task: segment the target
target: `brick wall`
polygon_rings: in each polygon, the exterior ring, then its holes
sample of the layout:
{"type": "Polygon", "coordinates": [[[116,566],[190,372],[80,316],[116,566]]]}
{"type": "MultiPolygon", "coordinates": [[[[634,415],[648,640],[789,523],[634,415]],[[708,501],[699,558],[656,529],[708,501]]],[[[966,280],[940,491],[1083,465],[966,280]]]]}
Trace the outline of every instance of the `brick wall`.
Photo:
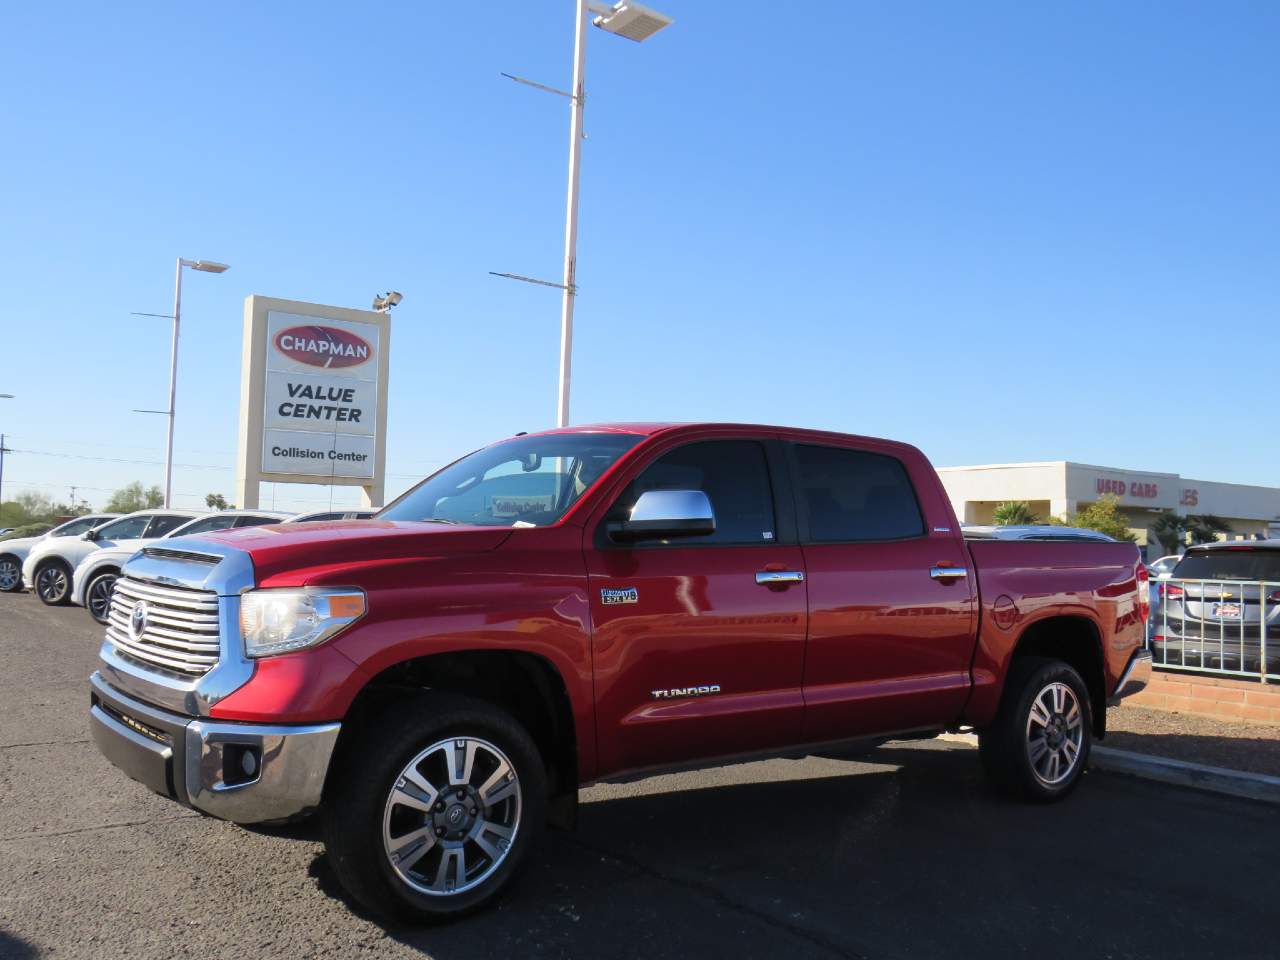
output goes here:
{"type": "Polygon", "coordinates": [[[1264,684],[1254,681],[1192,675],[1178,672],[1155,671],[1151,682],[1143,692],[1125,700],[1126,704],[1237,720],[1280,724],[1280,684],[1264,684]]]}

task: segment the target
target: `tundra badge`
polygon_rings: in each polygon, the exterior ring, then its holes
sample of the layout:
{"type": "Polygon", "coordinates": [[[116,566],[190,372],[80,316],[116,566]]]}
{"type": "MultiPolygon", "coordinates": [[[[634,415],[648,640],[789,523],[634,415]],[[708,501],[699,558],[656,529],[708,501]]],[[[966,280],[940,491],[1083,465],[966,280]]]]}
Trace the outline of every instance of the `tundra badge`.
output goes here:
{"type": "Polygon", "coordinates": [[[708,684],[681,688],[676,688],[661,690],[651,690],[651,696],[655,699],[670,699],[675,698],[703,696],[717,694],[721,692],[720,684],[708,684]]]}

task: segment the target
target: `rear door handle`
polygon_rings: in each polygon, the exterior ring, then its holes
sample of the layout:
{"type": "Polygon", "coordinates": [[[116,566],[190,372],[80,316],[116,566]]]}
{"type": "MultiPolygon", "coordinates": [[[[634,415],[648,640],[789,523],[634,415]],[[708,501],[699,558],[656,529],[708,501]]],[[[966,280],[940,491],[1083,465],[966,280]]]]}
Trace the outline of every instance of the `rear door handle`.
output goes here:
{"type": "Polygon", "coordinates": [[[755,579],[757,584],[767,586],[804,582],[805,577],[803,571],[789,571],[785,570],[773,571],[756,572],[755,579]]]}
{"type": "Polygon", "coordinates": [[[948,581],[967,578],[967,571],[965,568],[953,567],[933,566],[930,571],[931,578],[942,581],[948,581]]]}

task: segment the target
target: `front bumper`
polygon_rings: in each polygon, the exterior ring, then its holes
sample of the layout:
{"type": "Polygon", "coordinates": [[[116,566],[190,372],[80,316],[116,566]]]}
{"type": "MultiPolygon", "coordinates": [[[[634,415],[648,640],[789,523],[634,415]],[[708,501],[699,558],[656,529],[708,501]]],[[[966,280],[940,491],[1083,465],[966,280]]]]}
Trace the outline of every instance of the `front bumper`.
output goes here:
{"type": "Polygon", "coordinates": [[[152,707],[117,691],[95,672],[91,678],[91,725],[93,737],[102,753],[125,773],[159,793],[218,818],[243,823],[287,820],[319,807],[326,775],[340,729],[340,723],[300,726],[221,722],[189,717],[152,707]]]}
{"type": "Polygon", "coordinates": [[[1109,706],[1114,706],[1125,698],[1141,692],[1150,682],[1153,660],[1151,650],[1139,649],[1133,654],[1114,691],[1107,701],[1109,706]]]}

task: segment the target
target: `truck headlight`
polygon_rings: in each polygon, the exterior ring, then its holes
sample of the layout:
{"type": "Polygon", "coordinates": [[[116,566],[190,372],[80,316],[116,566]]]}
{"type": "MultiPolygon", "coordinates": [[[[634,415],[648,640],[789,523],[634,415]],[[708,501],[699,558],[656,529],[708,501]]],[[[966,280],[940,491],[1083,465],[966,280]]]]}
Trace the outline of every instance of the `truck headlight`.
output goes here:
{"type": "Polygon", "coordinates": [[[241,596],[240,622],[246,653],[249,657],[263,657],[314,646],[336,635],[364,614],[367,608],[364,592],[353,588],[280,588],[249,591],[241,596]]]}

